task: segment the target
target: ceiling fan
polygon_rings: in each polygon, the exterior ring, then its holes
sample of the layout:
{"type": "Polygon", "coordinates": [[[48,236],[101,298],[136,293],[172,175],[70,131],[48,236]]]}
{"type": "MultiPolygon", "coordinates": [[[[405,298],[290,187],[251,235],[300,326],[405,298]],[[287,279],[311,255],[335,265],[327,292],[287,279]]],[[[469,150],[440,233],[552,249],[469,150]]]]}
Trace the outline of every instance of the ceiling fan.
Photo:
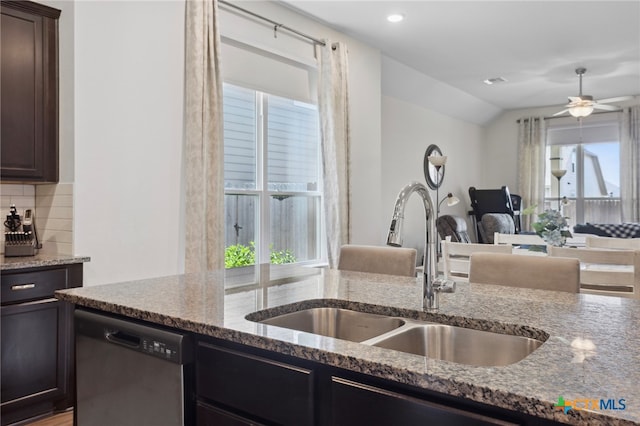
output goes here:
{"type": "Polygon", "coordinates": [[[624,101],[632,98],[631,96],[627,96],[604,99],[598,101],[594,100],[592,96],[582,94],[582,76],[586,73],[586,68],[580,67],[574,70],[579,77],[579,95],[576,97],[569,97],[569,104],[566,105],[566,109],[552,115],[555,116],[561,115],[567,112],[574,117],[579,118],[587,117],[596,109],[611,111],[615,111],[620,109],[619,107],[605,104],[624,101]]]}

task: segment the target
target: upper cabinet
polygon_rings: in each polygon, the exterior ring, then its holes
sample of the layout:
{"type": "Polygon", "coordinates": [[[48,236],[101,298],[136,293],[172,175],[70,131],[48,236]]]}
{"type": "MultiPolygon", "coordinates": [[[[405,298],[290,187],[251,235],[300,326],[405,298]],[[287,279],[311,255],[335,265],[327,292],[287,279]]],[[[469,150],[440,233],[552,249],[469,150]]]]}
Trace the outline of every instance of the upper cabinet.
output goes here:
{"type": "Polygon", "coordinates": [[[0,160],[1,164],[0,180],[4,183],[13,182],[58,182],[58,21],[60,10],[29,1],[1,1],[0,95],[1,99],[1,144],[0,160]]]}

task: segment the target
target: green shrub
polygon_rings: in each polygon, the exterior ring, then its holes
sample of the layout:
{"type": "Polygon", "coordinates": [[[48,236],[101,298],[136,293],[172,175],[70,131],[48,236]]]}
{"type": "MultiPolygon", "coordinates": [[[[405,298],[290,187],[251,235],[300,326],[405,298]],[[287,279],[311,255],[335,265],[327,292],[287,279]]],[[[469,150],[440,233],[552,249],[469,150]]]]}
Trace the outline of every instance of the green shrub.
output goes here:
{"type": "Polygon", "coordinates": [[[255,264],[255,247],[252,241],[249,246],[238,244],[226,247],[225,252],[225,268],[233,268],[251,265],[255,264]]]}
{"type": "MultiPolygon", "coordinates": [[[[225,269],[247,266],[255,264],[255,244],[252,240],[248,246],[241,244],[237,244],[225,248],[225,269]]],[[[270,262],[273,264],[279,264],[294,263],[296,260],[295,256],[290,249],[280,250],[274,251],[272,246],[270,246],[270,262]]]]}

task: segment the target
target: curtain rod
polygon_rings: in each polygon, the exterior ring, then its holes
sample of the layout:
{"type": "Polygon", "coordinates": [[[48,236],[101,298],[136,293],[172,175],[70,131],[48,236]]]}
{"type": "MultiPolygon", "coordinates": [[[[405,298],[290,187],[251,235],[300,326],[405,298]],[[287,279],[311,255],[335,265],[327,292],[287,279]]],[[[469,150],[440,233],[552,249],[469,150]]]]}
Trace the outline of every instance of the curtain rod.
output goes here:
{"type": "Polygon", "coordinates": [[[233,8],[238,10],[244,13],[267,22],[274,25],[274,36],[279,29],[283,29],[309,40],[316,44],[324,46],[326,45],[326,43],[318,39],[298,31],[282,24],[260,15],[240,7],[227,1],[223,0],[218,0],[219,3],[225,6],[233,8]]]}
{"type": "MultiPolygon", "coordinates": [[[[624,108],[621,109],[617,111],[594,112],[589,115],[609,114],[613,113],[622,112],[624,111],[624,108]]],[[[571,116],[569,115],[562,115],[560,116],[554,116],[542,117],[543,120],[557,119],[562,118],[567,118],[571,116]]],[[[517,119],[516,122],[519,123],[524,120],[524,122],[528,122],[530,118],[527,118],[523,119],[517,119]]]]}

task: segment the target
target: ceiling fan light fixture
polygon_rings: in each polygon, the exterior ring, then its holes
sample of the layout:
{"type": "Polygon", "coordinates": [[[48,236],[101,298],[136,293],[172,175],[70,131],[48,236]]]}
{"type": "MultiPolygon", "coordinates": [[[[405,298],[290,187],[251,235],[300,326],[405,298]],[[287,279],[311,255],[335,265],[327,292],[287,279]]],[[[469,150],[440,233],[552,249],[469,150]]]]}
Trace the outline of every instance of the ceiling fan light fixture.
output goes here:
{"type": "Polygon", "coordinates": [[[568,109],[568,111],[573,117],[580,118],[589,116],[593,111],[594,109],[595,108],[591,105],[581,105],[579,106],[573,106],[568,109]]]}

